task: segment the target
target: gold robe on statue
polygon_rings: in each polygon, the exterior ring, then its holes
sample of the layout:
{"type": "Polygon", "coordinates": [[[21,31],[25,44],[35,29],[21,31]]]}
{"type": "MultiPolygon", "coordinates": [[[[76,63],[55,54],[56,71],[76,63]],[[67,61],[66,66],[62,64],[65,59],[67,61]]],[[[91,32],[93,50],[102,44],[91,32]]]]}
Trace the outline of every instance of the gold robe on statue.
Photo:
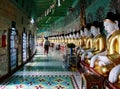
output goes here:
{"type": "MultiPolygon", "coordinates": [[[[94,38],[90,38],[88,39],[86,44],[87,46],[87,48],[91,48],[92,50],[91,51],[93,55],[97,54],[103,51],[105,51],[106,46],[105,42],[106,44],[106,40],[105,37],[101,34],[98,35],[94,38]]],[[[87,59],[86,62],[87,63],[89,64],[90,63],[90,59],[86,58],[87,59]]]]}
{"type": "Polygon", "coordinates": [[[105,45],[106,41],[105,37],[101,34],[100,34],[94,38],[94,42],[92,46],[93,46],[94,50],[93,53],[94,55],[99,53],[105,50],[106,44],[105,45]]]}
{"type": "Polygon", "coordinates": [[[108,74],[113,67],[118,64],[120,64],[120,30],[115,31],[111,36],[110,35],[106,42],[107,44],[107,55],[106,55],[109,59],[111,63],[107,65],[103,66],[95,65],[94,69],[99,73],[103,75],[104,76],[108,76],[108,74]]]}

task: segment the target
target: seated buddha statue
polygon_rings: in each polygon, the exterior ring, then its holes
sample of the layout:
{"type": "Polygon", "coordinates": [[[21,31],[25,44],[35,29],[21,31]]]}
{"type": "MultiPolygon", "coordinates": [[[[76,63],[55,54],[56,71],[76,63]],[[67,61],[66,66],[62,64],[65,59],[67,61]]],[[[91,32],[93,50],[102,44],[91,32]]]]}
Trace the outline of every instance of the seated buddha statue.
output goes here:
{"type": "Polygon", "coordinates": [[[78,53],[81,58],[82,55],[85,51],[87,49],[90,47],[91,47],[91,45],[92,41],[90,40],[91,36],[90,29],[89,31],[90,27],[90,24],[87,24],[86,27],[85,27],[80,30],[80,35],[81,33],[79,40],[79,48],[78,53]],[[90,41],[87,41],[88,40],[90,41]]]}
{"type": "Polygon", "coordinates": [[[118,24],[117,18],[114,17],[116,17],[114,13],[110,12],[107,14],[106,20],[105,18],[104,22],[104,26],[107,33],[106,44],[107,46],[105,51],[97,54],[92,57],[90,63],[90,67],[92,67],[99,73],[104,76],[108,76],[109,73],[112,68],[117,65],[120,64],[120,32],[118,24]]]}
{"type": "Polygon", "coordinates": [[[77,35],[77,31],[74,31],[73,36],[73,43],[74,43],[77,48],[78,46],[77,38],[78,40],[77,35]]]}
{"type": "Polygon", "coordinates": [[[72,35],[70,32],[68,35],[68,43],[71,43],[71,39],[72,35]]]}
{"type": "Polygon", "coordinates": [[[75,34],[76,33],[72,32],[71,39],[71,43],[74,43],[75,45],[75,34]]]}
{"type": "Polygon", "coordinates": [[[111,69],[110,73],[109,74],[108,80],[112,83],[114,83],[119,82],[120,84],[120,64],[117,65],[111,69]]]}
{"type": "Polygon", "coordinates": [[[90,29],[91,24],[87,24],[85,28],[84,29],[84,36],[82,37],[83,43],[83,45],[81,49],[81,55],[82,53],[81,57],[81,60],[84,60],[85,52],[87,50],[91,48],[92,48],[92,38],[91,34],[90,29]]]}
{"type": "MultiPolygon", "coordinates": [[[[90,39],[86,42],[89,42],[89,46],[91,44],[91,48],[90,46],[89,49],[88,49],[84,52],[82,57],[84,58],[81,58],[85,60],[86,59],[90,59],[92,56],[97,54],[105,50],[105,37],[101,34],[100,29],[101,31],[100,27],[100,23],[98,21],[94,21],[91,26],[91,33],[93,36],[93,38],[88,38],[90,39]],[[90,43],[91,41],[92,43],[90,43]]],[[[88,63],[90,63],[90,60],[87,60],[88,63]]],[[[87,44],[88,46],[88,43],[87,44]]]]}
{"type": "Polygon", "coordinates": [[[83,39],[84,37],[84,33],[82,29],[80,31],[80,37],[78,39],[78,45],[81,49],[84,45],[83,39]]]}
{"type": "Polygon", "coordinates": [[[73,36],[74,41],[72,42],[75,44],[74,53],[76,54],[78,49],[78,45],[77,38],[77,31],[74,31],[73,36]]]}
{"type": "Polygon", "coordinates": [[[80,35],[79,31],[76,31],[75,38],[75,42],[77,47],[79,47],[79,40],[78,40],[80,36],[80,35]]]}
{"type": "Polygon", "coordinates": [[[78,46],[79,48],[77,52],[78,56],[81,52],[81,50],[84,45],[84,40],[83,42],[84,34],[83,29],[85,28],[83,28],[81,29],[79,35],[80,33],[78,40],[78,46]]]}
{"type": "Polygon", "coordinates": [[[70,40],[69,33],[67,35],[67,42],[68,44],[70,40]]]}
{"type": "Polygon", "coordinates": [[[85,45],[83,47],[84,51],[85,50],[92,47],[92,43],[91,36],[90,28],[91,24],[87,24],[85,28],[84,29],[84,35],[83,40],[85,45]]]}
{"type": "Polygon", "coordinates": [[[64,39],[65,37],[65,41],[64,41],[66,45],[67,43],[67,34],[65,34],[64,39]]]}

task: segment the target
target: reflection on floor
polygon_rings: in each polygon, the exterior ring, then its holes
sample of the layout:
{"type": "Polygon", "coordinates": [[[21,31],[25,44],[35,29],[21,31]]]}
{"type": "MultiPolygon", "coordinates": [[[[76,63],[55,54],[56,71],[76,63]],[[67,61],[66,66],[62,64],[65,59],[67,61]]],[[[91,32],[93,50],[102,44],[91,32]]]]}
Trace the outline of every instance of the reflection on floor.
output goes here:
{"type": "Polygon", "coordinates": [[[64,62],[63,55],[64,53],[57,50],[51,49],[48,55],[44,55],[43,53],[43,49],[42,47],[38,47],[37,49],[37,53],[36,54],[33,58],[31,62],[27,63],[24,67],[19,70],[14,74],[5,82],[1,84],[0,85],[0,89],[80,89],[80,78],[81,80],[79,73],[76,71],[68,71],[64,62]]]}

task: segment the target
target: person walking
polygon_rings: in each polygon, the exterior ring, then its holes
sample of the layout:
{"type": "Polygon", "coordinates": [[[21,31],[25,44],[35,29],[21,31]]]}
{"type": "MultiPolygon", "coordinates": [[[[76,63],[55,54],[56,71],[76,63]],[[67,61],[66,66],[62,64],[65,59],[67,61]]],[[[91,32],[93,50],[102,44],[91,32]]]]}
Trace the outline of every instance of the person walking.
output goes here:
{"type": "Polygon", "coordinates": [[[49,50],[50,43],[47,36],[46,38],[45,36],[45,39],[43,43],[44,49],[44,54],[48,54],[49,50]]]}

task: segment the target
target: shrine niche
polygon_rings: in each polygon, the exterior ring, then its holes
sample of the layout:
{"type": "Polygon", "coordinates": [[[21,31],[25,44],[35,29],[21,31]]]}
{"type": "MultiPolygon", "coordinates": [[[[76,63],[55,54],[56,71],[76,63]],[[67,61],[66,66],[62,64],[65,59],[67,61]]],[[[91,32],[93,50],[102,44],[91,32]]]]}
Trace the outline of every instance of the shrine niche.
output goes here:
{"type": "Polygon", "coordinates": [[[99,7],[96,12],[96,19],[97,21],[101,21],[102,22],[105,15],[104,10],[104,8],[103,7],[99,7]]]}
{"type": "Polygon", "coordinates": [[[120,0],[111,0],[110,5],[110,11],[117,12],[115,13],[120,13],[120,0]]]}
{"type": "Polygon", "coordinates": [[[92,23],[93,21],[93,17],[92,13],[88,13],[87,17],[86,21],[87,19],[87,23],[92,23]]]}

